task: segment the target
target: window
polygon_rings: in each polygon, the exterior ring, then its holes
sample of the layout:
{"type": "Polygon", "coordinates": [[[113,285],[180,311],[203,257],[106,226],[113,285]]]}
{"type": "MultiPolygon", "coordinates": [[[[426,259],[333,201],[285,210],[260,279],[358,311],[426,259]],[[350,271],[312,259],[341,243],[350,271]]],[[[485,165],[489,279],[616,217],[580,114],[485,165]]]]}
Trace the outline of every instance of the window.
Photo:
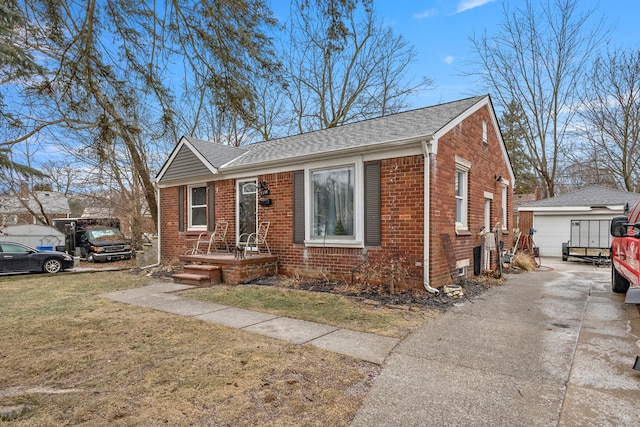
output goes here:
{"type": "Polygon", "coordinates": [[[30,249],[18,244],[8,243],[2,243],[0,246],[1,246],[2,252],[13,253],[26,253],[30,252],[30,249]]]}
{"type": "Polygon", "coordinates": [[[329,169],[310,171],[312,202],[311,212],[312,216],[311,239],[325,238],[338,239],[347,237],[353,239],[355,235],[354,228],[354,198],[355,176],[354,166],[350,165],[329,169]]]}
{"type": "Polygon", "coordinates": [[[190,187],[189,192],[189,229],[206,229],[207,223],[207,205],[206,207],[207,199],[207,186],[200,186],[196,187],[190,187]]]}
{"type": "Polygon", "coordinates": [[[456,167],[455,184],[456,218],[455,216],[456,225],[456,229],[466,230],[467,228],[468,180],[468,169],[459,165],[456,167]]]}
{"type": "Polygon", "coordinates": [[[482,132],[482,140],[484,145],[488,144],[488,131],[487,122],[485,121],[483,121],[482,132]]]}
{"type": "Polygon", "coordinates": [[[508,228],[508,218],[507,211],[508,207],[507,200],[508,190],[507,192],[508,186],[503,184],[502,189],[502,201],[501,199],[502,207],[502,216],[501,221],[503,230],[507,230],[508,228]]]}

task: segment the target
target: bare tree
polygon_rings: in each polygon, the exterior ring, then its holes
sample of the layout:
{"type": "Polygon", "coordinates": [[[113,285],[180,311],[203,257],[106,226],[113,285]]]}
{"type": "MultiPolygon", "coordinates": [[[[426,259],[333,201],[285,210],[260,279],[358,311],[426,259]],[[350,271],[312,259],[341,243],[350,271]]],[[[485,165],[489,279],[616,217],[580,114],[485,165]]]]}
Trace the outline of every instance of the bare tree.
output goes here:
{"type": "Polygon", "coordinates": [[[288,38],[283,56],[283,63],[287,95],[295,131],[300,132],[337,126],[346,123],[396,112],[405,107],[407,97],[411,92],[427,86],[430,82],[426,79],[417,83],[409,82],[405,74],[417,52],[400,36],[396,36],[390,28],[383,25],[378,21],[369,2],[307,1],[300,0],[292,3],[292,14],[285,26],[288,38]],[[332,7],[346,2],[345,8],[332,7]]]}
{"type": "MultiPolygon", "coordinates": [[[[85,2],[70,0],[13,0],[21,14],[5,39],[27,58],[34,58],[40,68],[21,66],[14,61],[2,68],[4,78],[3,95],[11,100],[0,107],[3,118],[21,132],[14,138],[6,140],[1,144],[6,150],[45,132],[55,139],[70,135],[84,147],[89,140],[92,144],[95,158],[107,165],[113,152],[117,152],[119,159],[128,161],[120,170],[110,170],[115,181],[124,183],[123,174],[129,174],[146,201],[153,218],[157,223],[157,201],[152,179],[154,168],[154,144],[169,141],[172,146],[183,131],[175,117],[182,88],[173,77],[182,75],[198,83],[203,101],[230,112],[229,116],[252,122],[255,108],[254,79],[275,69],[270,41],[262,31],[275,22],[262,0],[202,0],[197,2],[113,0],[89,0],[85,2]]],[[[122,187],[122,192],[133,191],[133,187],[122,187]]]]}
{"type": "Polygon", "coordinates": [[[584,135],[594,153],[598,153],[593,164],[608,174],[610,180],[614,180],[617,187],[634,192],[640,191],[640,50],[615,50],[604,57],[600,57],[595,61],[591,72],[585,84],[585,94],[580,115],[584,122],[584,135]]]}
{"type": "Polygon", "coordinates": [[[581,77],[590,64],[591,55],[603,42],[601,24],[588,27],[593,11],[579,12],[576,0],[558,0],[541,2],[539,11],[527,0],[523,8],[512,12],[506,4],[504,8],[504,21],[495,35],[484,34],[472,39],[478,58],[480,76],[496,96],[498,105],[504,107],[513,101],[517,102],[524,113],[521,124],[526,155],[543,185],[542,194],[551,198],[556,193],[555,185],[563,152],[571,142],[572,132],[571,123],[575,116],[579,100],[581,77]]]}

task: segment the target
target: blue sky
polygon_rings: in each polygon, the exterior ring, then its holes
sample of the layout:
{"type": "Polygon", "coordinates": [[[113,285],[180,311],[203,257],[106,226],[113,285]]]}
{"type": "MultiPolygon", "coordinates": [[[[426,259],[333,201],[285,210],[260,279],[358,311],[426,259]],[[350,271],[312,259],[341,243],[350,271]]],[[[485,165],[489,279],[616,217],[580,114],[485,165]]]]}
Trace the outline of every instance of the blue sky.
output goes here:
{"type": "MultiPolygon", "coordinates": [[[[375,10],[384,23],[393,27],[395,32],[402,35],[413,44],[418,53],[416,62],[412,67],[412,74],[419,76],[426,76],[434,80],[435,89],[419,94],[411,100],[412,108],[426,106],[479,94],[480,90],[472,77],[464,76],[463,72],[469,69],[468,62],[473,54],[472,45],[469,39],[474,33],[480,34],[486,31],[489,35],[495,33],[497,27],[503,20],[503,0],[374,0],[375,10]]],[[[582,10],[595,9],[592,22],[596,23],[600,19],[604,20],[605,27],[612,29],[609,33],[613,46],[640,49],[640,0],[578,0],[578,5],[582,10]]],[[[511,9],[525,5],[524,0],[510,0],[509,4],[511,9]]],[[[540,2],[536,0],[531,0],[534,5],[540,2]]]]}

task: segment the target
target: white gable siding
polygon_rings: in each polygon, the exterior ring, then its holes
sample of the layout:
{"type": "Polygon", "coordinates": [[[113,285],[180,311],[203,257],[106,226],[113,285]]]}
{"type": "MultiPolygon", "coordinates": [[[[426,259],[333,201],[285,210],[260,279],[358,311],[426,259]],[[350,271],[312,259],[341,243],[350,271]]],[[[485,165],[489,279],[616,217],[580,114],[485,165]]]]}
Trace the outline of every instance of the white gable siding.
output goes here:
{"type": "Polygon", "coordinates": [[[184,145],[178,152],[163,176],[163,180],[169,181],[178,179],[182,179],[201,176],[209,175],[212,173],[189,148],[184,145]]]}

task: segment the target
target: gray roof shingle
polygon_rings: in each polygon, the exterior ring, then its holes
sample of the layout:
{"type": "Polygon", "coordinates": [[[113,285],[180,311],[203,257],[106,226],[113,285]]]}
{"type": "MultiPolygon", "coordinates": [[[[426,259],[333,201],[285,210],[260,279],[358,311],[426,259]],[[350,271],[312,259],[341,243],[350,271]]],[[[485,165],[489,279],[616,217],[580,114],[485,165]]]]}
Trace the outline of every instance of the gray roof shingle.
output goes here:
{"type": "MultiPolygon", "coordinates": [[[[24,201],[30,209],[36,212],[40,212],[40,203],[47,214],[70,214],[71,211],[67,197],[60,193],[52,191],[37,191],[33,193],[37,199],[30,195],[25,198],[24,201]]],[[[0,213],[7,214],[14,214],[27,212],[27,210],[19,198],[14,196],[8,196],[0,199],[0,213]]]]}
{"type": "Polygon", "coordinates": [[[185,136],[184,138],[214,167],[218,168],[225,164],[242,155],[248,151],[248,148],[230,146],[185,136]]]}
{"type": "Polygon", "coordinates": [[[628,202],[632,207],[640,198],[640,194],[596,185],[592,185],[573,192],[550,198],[540,200],[522,205],[520,209],[526,208],[547,207],[586,207],[605,206],[624,205],[628,202]]]}
{"type": "MultiPolygon", "coordinates": [[[[253,144],[246,146],[247,152],[226,164],[225,168],[239,167],[275,161],[279,161],[317,154],[328,153],[341,150],[362,147],[389,142],[433,135],[467,110],[487,96],[485,95],[389,115],[340,126],[253,144]]],[[[202,152],[205,157],[210,158],[202,152]]]]}

